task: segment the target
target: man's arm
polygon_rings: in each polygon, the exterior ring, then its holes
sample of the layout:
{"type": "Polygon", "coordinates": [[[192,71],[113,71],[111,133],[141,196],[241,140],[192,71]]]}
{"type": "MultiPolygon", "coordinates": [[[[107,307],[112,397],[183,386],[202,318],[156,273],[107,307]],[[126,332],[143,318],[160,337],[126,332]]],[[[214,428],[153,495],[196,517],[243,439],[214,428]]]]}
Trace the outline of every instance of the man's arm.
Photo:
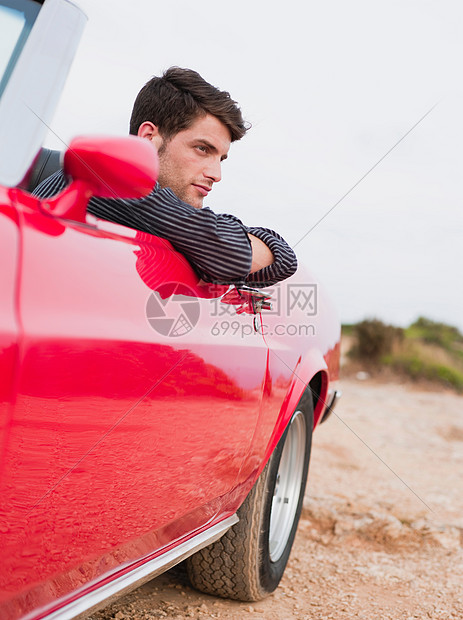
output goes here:
{"type": "MultiPolygon", "coordinates": [[[[130,200],[99,198],[95,197],[90,200],[87,211],[97,217],[167,239],[175,249],[184,255],[201,278],[207,282],[243,285],[251,269],[252,263],[252,247],[246,228],[236,216],[225,214],[216,214],[208,208],[197,209],[182,201],[168,188],[161,189],[157,184],[150,195],[142,199],[130,200]]],[[[68,183],[62,170],[42,182],[34,191],[34,195],[44,198],[51,197],[65,188],[68,183]]]]}
{"type": "Polygon", "coordinates": [[[254,252],[252,265],[257,267],[257,270],[252,269],[246,280],[246,284],[252,286],[263,287],[270,286],[289,277],[295,273],[298,265],[296,256],[293,250],[279,234],[269,229],[257,227],[247,228],[250,238],[255,237],[260,241],[258,253],[256,253],[256,265],[254,262],[254,252]],[[257,260],[261,260],[262,268],[257,264],[257,260]],[[268,260],[270,252],[273,260],[268,260]],[[262,250],[262,245],[267,248],[262,250]]]}
{"type": "MultiPolygon", "coordinates": [[[[144,199],[123,200],[92,198],[88,210],[97,217],[111,221],[167,239],[180,252],[186,257],[203,280],[210,282],[241,285],[246,284],[259,287],[270,286],[294,273],[297,267],[297,261],[293,251],[277,233],[265,228],[246,228],[239,219],[232,215],[215,213],[208,208],[197,209],[183,202],[168,188],[162,189],[156,186],[153,192],[144,199]]],[[[46,179],[33,193],[43,198],[53,196],[67,185],[65,175],[61,171],[46,179]]]]}
{"type": "Polygon", "coordinates": [[[274,258],[273,254],[267,245],[256,236],[248,233],[248,236],[251,242],[252,254],[252,261],[250,273],[254,273],[270,265],[274,262],[274,258]]]}

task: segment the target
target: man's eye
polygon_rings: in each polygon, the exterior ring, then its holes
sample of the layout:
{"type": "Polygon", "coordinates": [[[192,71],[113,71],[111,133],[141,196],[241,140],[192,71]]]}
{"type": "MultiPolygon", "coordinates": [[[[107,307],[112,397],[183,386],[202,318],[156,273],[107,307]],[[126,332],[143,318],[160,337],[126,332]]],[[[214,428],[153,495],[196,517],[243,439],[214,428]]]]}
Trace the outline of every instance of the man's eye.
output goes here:
{"type": "Polygon", "coordinates": [[[204,145],[197,145],[196,148],[201,151],[205,153],[207,152],[207,147],[204,145]]]}

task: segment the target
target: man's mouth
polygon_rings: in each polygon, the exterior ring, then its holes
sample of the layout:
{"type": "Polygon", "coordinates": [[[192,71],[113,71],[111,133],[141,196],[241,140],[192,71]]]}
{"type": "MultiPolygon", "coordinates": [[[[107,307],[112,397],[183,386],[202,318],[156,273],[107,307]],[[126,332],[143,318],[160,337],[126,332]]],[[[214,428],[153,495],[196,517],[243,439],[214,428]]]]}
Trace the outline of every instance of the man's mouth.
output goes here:
{"type": "Polygon", "coordinates": [[[207,186],[196,184],[192,184],[203,196],[207,196],[209,192],[212,188],[211,188],[207,186]]]}

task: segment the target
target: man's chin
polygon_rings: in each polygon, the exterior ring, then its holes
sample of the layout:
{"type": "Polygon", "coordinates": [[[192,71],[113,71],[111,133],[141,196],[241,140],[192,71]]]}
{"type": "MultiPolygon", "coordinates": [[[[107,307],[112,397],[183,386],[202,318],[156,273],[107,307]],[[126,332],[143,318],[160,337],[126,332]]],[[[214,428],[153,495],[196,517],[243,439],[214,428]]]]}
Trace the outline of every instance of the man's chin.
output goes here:
{"type": "Polygon", "coordinates": [[[191,193],[187,191],[183,192],[176,190],[171,187],[172,190],[179,199],[184,202],[194,207],[195,208],[200,209],[203,207],[203,203],[204,197],[197,194],[197,192],[191,193]]]}
{"type": "Polygon", "coordinates": [[[203,202],[204,198],[196,196],[193,197],[189,196],[191,197],[186,197],[181,200],[183,200],[192,206],[197,209],[201,209],[203,206],[203,202]]]}

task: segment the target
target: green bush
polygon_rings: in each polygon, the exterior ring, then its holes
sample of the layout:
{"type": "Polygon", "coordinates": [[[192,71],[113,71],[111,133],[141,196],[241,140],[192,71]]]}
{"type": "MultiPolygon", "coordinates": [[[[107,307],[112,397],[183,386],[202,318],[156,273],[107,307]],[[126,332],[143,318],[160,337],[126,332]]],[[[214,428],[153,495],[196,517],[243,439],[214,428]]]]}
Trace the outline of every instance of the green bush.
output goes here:
{"type": "Polygon", "coordinates": [[[424,317],[419,317],[406,331],[407,336],[411,338],[418,338],[429,344],[436,344],[447,350],[454,351],[454,344],[463,344],[463,336],[456,327],[450,326],[443,323],[433,321],[424,317]]]}
{"type": "Polygon", "coordinates": [[[351,336],[353,333],[355,326],[354,324],[342,324],[342,336],[351,336]]]}
{"type": "Polygon", "coordinates": [[[436,381],[449,387],[452,387],[461,392],[463,391],[463,373],[452,367],[439,363],[430,362],[425,360],[414,353],[384,356],[382,360],[384,364],[388,365],[396,371],[402,372],[414,380],[422,378],[432,381],[436,381]]]}
{"type": "Polygon", "coordinates": [[[366,320],[354,325],[343,326],[343,334],[353,338],[353,343],[349,355],[368,364],[372,370],[379,370],[384,365],[414,380],[423,379],[436,382],[463,393],[463,336],[457,328],[421,317],[405,330],[384,323],[375,319],[366,320]]]}
{"type": "Polygon", "coordinates": [[[353,326],[353,334],[355,339],[355,343],[351,351],[353,357],[372,362],[379,362],[382,357],[391,353],[396,343],[400,343],[403,339],[403,329],[385,324],[381,321],[376,319],[365,320],[353,326]]]}

